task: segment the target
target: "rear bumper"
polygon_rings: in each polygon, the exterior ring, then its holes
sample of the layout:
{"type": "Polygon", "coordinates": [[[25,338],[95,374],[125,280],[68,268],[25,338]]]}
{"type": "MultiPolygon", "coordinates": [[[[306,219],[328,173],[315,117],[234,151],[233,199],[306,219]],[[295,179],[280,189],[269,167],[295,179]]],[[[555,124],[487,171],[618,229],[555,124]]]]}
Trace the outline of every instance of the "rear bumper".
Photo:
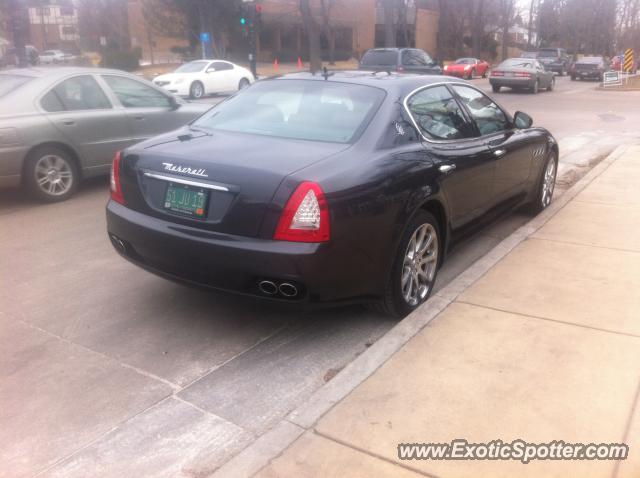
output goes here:
{"type": "Polygon", "coordinates": [[[337,254],[331,243],[323,244],[277,241],[215,233],[172,223],[134,211],[113,201],[109,201],[106,212],[109,237],[119,253],[134,264],[165,278],[192,285],[286,302],[309,303],[339,303],[365,301],[375,299],[362,293],[363,283],[351,280],[356,266],[341,254],[337,254]],[[286,297],[280,293],[269,295],[261,291],[258,285],[263,279],[277,284],[285,283],[294,284],[298,291],[295,297],[286,297]],[[114,241],[114,236],[124,244],[124,248],[114,241]]]}
{"type": "Polygon", "coordinates": [[[501,77],[497,78],[490,78],[490,84],[493,86],[497,86],[515,88],[533,88],[535,84],[535,78],[512,78],[501,77]]]}
{"type": "Polygon", "coordinates": [[[595,70],[597,71],[575,71],[571,73],[573,77],[574,76],[578,78],[589,79],[600,79],[601,75],[600,71],[595,70]]]}

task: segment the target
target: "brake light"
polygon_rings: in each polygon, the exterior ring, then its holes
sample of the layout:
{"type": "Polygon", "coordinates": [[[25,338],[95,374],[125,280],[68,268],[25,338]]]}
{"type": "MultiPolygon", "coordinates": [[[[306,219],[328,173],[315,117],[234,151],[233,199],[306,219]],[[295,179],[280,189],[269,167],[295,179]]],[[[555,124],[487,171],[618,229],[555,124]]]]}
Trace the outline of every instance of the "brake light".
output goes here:
{"type": "Polygon", "coordinates": [[[317,183],[305,181],[299,185],[289,199],[281,215],[273,239],[296,242],[312,242],[317,243],[330,241],[329,209],[323,191],[317,183]]]}
{"type": "Polygon", "coordinates": [[[121,186],[120,177],[120,164],[122,155],[119,150],[115,155],[114,159],[112,163],[110,177],[110,187],[111,199],[119,203],[124,205],[125,203],[121,186]]]}
{"type": "Polygon", "coordinates": [[[531,74],[526,72],[515,72],[515,75],[513,76],[520,77],[527,77],[527,78],[531,77],[531,74]]]}
{"type": "Polygon", "coordinates": [[[491,76],[504,76],[504,72],[500,71],[492,71],[491,76]]]}

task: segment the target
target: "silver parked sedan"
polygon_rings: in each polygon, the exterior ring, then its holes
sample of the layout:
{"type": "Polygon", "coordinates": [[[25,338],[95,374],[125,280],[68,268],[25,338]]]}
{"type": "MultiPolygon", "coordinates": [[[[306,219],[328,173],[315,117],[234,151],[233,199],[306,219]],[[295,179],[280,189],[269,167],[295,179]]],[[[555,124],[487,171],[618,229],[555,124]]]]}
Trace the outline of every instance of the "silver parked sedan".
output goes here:
{"type": "Polygon", "coordinates": [[[0,72],[0,187],[23,186],[38,198],[47,201],[61,201],[72,195],[81,179],[108,173],[115,152],[150,137],[183,126],[209,109],[212,105],[188,103],[138,77],[121,71],[92,68],[40,68],[5,70],[0,72]]]}
{"type": "Polygon", "coordinates": [[[526,89],[535,94],[541,89],[552,91],[555,85],[555,77],[552,71],[545,68],[537,59],[531,58],[512,58],[504,61],[491,71],[490,82],[494,93],[498,93],[502,87],[508,87],[514,90],[519,90],[526,89]]]}

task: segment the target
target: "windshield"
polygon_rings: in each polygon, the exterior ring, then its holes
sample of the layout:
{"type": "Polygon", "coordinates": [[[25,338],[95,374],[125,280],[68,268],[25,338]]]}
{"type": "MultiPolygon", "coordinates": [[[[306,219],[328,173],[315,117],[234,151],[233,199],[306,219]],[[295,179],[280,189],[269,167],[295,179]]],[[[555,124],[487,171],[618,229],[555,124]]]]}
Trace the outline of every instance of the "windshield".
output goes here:
{"type": "Polygon", "coordinates": [[[203,70],[210,63],[207,61],[196,61],[188,63],[181,66],[174,71],[177,73],[190,73],[199,72],[203,70]]]}
{"type": "Polygon", "coordinates": [[[217,106],[193,123],[197,127],[213,130],[227,131],[284,138],[341,143],[353,142],[366,126],[385,97],[384,91],[368,86],[312,80],[272,80],[258,83],[217,106]]]}
{"type": "Polygon", "coordinates": [[[475,60],[471,58],[461,58],[463,59],[459,59],[454,63],[457,64],[474,64],[475,62],[475,60]]]}
{"type": "Polygon", "coordinates": [[[545,58],[554,58],[558,56],[558,53],[556,49],[552,49],[550,50],[540,50],[538,53],[538,57],[545,58]]]}
{"type": "Polygon", "coordinates": [[[532,59],[537,57],[537,53],[535,52],[523,52],[521,55],[522,58],[532,58],[532,59]]]}
{"type": "Polygon", "coordinates": [[[526,59],[508,59],[501,63],[498,67],[511,68],[533,68],[533,62],[526,59]]]}
{"type": "Polygon", "coordinates": [[[398,52],[395,50],[369,50],[363,57],[361,60],[361,65],[364,66],[387,65],[396,65],[398,58],[398,52]]]}
{"type": "Polygon", "coordinates": [[[0,74],[0,97],[2,97],[31,80],[31,78],[26,76],[16,75],[0,74]]]}

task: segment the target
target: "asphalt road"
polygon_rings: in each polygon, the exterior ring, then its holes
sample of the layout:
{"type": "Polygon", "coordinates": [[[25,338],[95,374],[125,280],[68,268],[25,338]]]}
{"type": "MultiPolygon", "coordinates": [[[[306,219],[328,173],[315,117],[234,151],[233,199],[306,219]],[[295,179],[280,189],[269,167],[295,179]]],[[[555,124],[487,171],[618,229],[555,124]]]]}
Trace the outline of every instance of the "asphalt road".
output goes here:
{"type": "MultiPolygon", "coordinates": [[[[310,311],[292,310],[260,301],[191,289],[165,281],[130,265],[114,252],[106,236],[104,210],[108,195],[108,179],[88,181],[75,198],[60,204],[40,205],[14,191],[0,191],[0,278],[0,475],[29,476],[46,469],[51,476],[90,476],[98,460],[105,466],[138,463],[148,475],[161,476],[178,463],[185,469],[207,474],[301,403],[396,323],[360,306],[310,311]]],[[[536,123],[550,128],[568,146],[560,161],[569,166],[573,154],[588,162],[621,142],[640,137],[639,95],[596,91],[594,83],[571,82],[567,77],[558,79],[556,91],[537,95],[504,93],[495,96],[507,109],[530,112],[536,123]]],[[[528,219],[514,214],[463,244],[444,266],[438,279],[439,289],[528,219]]],[[[478,79],[473,81],[488,91],[488,81],[478,79]]]]}

